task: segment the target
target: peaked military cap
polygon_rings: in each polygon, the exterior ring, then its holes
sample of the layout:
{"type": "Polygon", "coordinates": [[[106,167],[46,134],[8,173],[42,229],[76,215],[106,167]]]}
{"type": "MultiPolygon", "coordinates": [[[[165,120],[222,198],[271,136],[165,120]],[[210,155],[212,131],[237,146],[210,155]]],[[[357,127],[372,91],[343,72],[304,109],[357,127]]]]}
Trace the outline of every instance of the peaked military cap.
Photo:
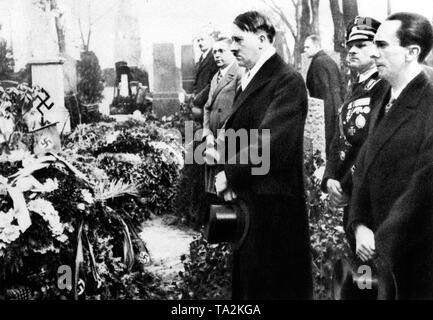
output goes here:
{"type": "Polygon", "coordinates": [[[346,35],[346,44],[350,44],[348,43],[359,40],[362,41],[373,41],[375,35],[381,23],[378,21],[370,17],[364,17],[358,16],[347,26],[346,35]]]}

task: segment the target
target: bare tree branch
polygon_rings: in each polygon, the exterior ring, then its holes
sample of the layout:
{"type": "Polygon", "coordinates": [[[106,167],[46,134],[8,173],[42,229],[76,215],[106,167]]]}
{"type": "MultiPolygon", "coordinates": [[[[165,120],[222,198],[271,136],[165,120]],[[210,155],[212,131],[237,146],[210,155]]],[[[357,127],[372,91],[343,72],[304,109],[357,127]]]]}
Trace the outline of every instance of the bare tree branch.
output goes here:
{"type": "Polygon", "coordinates": [[[85,48],[86,44],[84,38],[82,27],[81,19],[82,18],[78,17],[78,22],[79,26],[80,36],[82,43],[83,49],[85,48]]]}
{"type": "Polygon", "coordinates": [[[89,0],[88,3],[88,19],[89,27],[87,41],[87,50],[89,50],[90,43],[90,39],[92,31],[92,27],[91,10],[91,1],[89,0]]]}
{"type": "MultiPolygon", "coordinates": [[[[297,34],[294,27],[293,26],[287,18],[282,9],[276,4],[274,0],[270,0],[270,4],[268,1],[265,1],[265,4],[267,4],[273,12],[277,14],[288,28],[292,35],[295,40],[297,38],[297,34]]],[[[291,0],[293,1],[295,0],[291,0]]]]}

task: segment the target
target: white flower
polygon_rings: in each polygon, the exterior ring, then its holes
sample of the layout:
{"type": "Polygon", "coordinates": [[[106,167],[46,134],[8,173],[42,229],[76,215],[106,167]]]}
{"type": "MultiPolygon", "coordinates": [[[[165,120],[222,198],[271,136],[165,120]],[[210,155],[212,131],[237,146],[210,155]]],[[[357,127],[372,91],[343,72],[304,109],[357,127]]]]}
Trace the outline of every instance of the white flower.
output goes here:
{"type": "Polygon", "coordinates": [[[12,225],[10,225],[4,229],[3,230],[0,234],[0,240],[6,243],[11,243],[19,238],[20,234],[20,229],[18,226],[12,225]]]}
{"type": "Polygon", "coordinates": [[[120,154],[116,154],[114,157],[117,161],[126,162],[133,164],[138,165],[142,163],[142,158],[137,154],[126,153],[122,153],[120,154]]]}
{"type": "Polygon", "coordinates": [[[85,205],[83,203],[79,203],[78,205],[77,203],[77,208],[80,210],[84,211],[85,209],[85,205]]]}
{"type": "Polygon", "coordinates": [[[39,214],[43,217],[44,217],[48,215],[57,215],[57,211],[53,207],[52,203],[44,199],[38,198],[38,199],[30,201],[27,206],[29,211],[31,211],[39,214]]]}
{"type": "Polygon", "coordinates": [[[342,226],[338,226],[334,227],[334,229],[335,230],[340,233],[344,233],[344,230],[342,226]]]}
{"type": "Polygon", "coordinates": [[[93,197],[89,191],[90,190],[84,189],[82,189],[81,192],[83,199],[83,200],[89,204],[93,204],[94,200],[93,197]]]}
{"type": "Polygon", "coordinates": [[[55,177],[54,181],[53,179],[47,179],[43,186],[44,188],[44,192],[49,193],[54,191],[58,189],[58,181],[55,177]]]}
{"type": "Polygon", "coordinates": [[[16,162],[23,161],[28,158],[31,157],[31,153],[29,151],[25,150],[20,150],[20,149],[18,150],[12,150],[8,156],[8,160],[11,162],[16,162]]]}
{"type": "Polygon", "coordinates": [[[14,218],[13,213],[12,215],[10,210],[8,213],[0,212],[0,229],[3,229],[11,225],[12,222],[14,218]]]}
{"type": "Polygon", "coordinates": [[[52,243],[47,247],[45,247],[38,250],[34,250],[36,253],[45,254],[50,251],[55,253],[59,253],[60,251],[59,249],[54,247],[52,243]]]}
{"type": "Polygon", "coordinates": [[[68,237],[64,234],[63,234],[59,236],[58,235],[57,239],[59,242],[64,243],[68,240],[68,237]]]}
{"type": "Polygon", "coordinates": [[[134,118],[132,119],[139,120],[145,120],[145,118],[142,113],[138,110],[135,110],[133,113],[132,117],[134,118]]]}
{"type": "Polygon", "coordinates": [[[73,224],[67,223],[66,222],[63,226],[65,230],[69,232],[69,233],[73,233],[75,229],[74,228],[72,225],[73,224]]]}
{"type": "Polygon", "coordinates": [[[115,131],[107,134],[105,139],[108,144],[110,144],[116,141],[120,133],[121,132],[115,131]]]}
{"type": "Polygon", "coordinates": [[[36,199],[28,203],[28,209],[33,212],[37,213],[47,222],[52,233],[55,237],[62,235],[64,231],[64,227],[60,220],[58,213],[50,202],[46,200],[42,199],[36,199]]]}
{"type": "Polygon", "coordinates": [[[108,179],[108,177],[105,171],[99,168],[93,168],[92,170],[92,174],[96,180],[101,181],[107,179],[108,179]]]}

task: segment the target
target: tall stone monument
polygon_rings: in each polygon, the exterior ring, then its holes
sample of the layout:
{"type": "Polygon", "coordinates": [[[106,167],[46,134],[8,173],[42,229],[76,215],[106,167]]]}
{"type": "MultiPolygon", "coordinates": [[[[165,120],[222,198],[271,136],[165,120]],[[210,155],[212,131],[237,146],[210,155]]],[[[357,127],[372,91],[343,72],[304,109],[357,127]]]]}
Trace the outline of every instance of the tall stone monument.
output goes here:
{"type": "Polygon", "coordinates": [[[324,101],[319,99],[309,97],[308,102],[308,112],[304,132],[304,151],[307,153],[314,153],[319,150],[323,159],[326,159],[325,146],[326,146],[325,135],[324,101]]]}
{"type": "Polygon", "coordinates": [[[141,42],[139,22],[133,0],[119,0],[115,23],[116,26],[115,31],[115,35],[114,54],[115,62],[121,61],[125,61],[129,67],[137,67],[141,65],[141,42]]]}
{"type": "Polygon", "coordinates": [[[34,102],[44,114],[44,119],[52,123],[57,122],[57,129],[66,133],[70,131],[70,118],[64,102],[64,84],[63,61],[59,56],[59,52],[55,24],[55,19],[53,13],[48,10],[45,11],[29,2],[26,8],[26,18],[29,22],[30,29],[28,33],[29,51],[29,63],[31,66],[31,71],[32,85],[42,87],[45,93],[43,97],[38,97],[34,102]]]}
{"type": "Polygon", "coordinates": [[[160,43],[158,44],[154,44],[153,49],[153,86],[152,90],[153,94],[153,110],[158,117],[169,116],[179,111],[179,93],[181,92],[180,83],[180,71],[176,68],[175,57],[175,51],[174,44],[170,43],[160,43]]]}

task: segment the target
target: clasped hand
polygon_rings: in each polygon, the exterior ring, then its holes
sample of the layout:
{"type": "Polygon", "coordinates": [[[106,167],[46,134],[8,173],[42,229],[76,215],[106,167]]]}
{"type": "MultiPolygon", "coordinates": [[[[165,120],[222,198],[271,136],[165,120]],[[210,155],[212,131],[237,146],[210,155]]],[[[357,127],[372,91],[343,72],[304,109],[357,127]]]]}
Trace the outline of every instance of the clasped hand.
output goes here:
{"type": "Polygon", "coordinates": [[[347,206],[349,201],[349,197],[348,196],[343,190],[339,181],[332,179],[328,179],[327,184],[327,190],[329,195],[330,201],[332,206],[336,207],[340,207],[347,206]]]}
{"type": "Polygon", "coordinates": [[[210,134],[206,136],[206,148],[203,154],[205,163],[210,166],[214,166],[218,164],[220,159],[220,155],[216,149],[215,144],[215,140],[214,135],[210,134]]]}
{"type": "Polygon", "coordinates": [[[376,255],[374,234],[372,230],[367,227],[363,225],[358,225],[355,232],[356,244],[356,254],[363,262],[367,262],[373,259],[376,255]]]}
{"type": "Polygon", "coordinates": [[[227,179],[224,171],[223,171],[219,173],[218,173],[215,178],[215,185],[216,191],[218,196],[222,196],[223,197],[225,201],[232,201],[236,199],[237,197],[233,190],[231,190],[228,186],[227,179]]]}

